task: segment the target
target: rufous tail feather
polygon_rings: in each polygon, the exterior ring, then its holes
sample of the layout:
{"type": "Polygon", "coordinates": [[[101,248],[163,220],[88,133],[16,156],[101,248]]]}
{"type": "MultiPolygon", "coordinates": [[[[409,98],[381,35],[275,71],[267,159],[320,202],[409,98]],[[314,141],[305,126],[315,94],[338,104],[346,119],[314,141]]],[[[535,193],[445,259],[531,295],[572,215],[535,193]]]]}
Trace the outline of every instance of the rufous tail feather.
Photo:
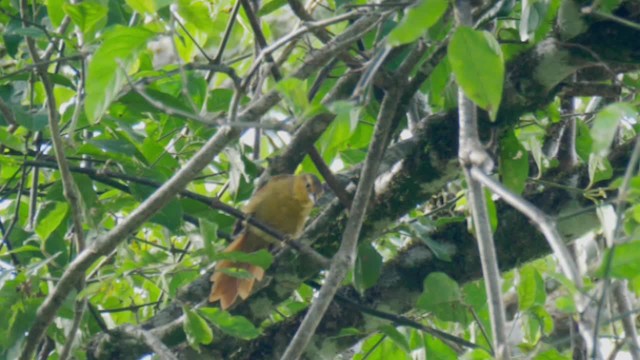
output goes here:
{"type": "MultiPolygon", "coordinates": [[[[225,310],[235,303],[238,296],[244,299],[248,298],[250,294],[256,279],[259,281],[264,277],[264,269],[258,266],[245,263],[238,263],[226,260],[221,260],[216,264],[215,271],[209,279],[214,283],[209,296],[209,302],[215,302],[220,300],[221,308],[225,310]],[[250,279],[233,277],[219,270],[231,268],[243,269],[253,275],[250,279]]],[[[243,251],[246,243],[247,234],[240,234],[223,252],[239,251],[243,251]]]]}

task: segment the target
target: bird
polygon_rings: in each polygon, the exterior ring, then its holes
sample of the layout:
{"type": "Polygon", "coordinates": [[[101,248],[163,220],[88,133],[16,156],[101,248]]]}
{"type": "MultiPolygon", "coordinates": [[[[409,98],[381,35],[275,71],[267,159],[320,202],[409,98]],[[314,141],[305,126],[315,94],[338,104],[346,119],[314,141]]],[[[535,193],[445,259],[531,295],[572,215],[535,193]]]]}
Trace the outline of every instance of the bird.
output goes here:
{"type": "MultiPolygon", "coordinates": [[[[272,229],[292,238],[299,236],[312,209],[324,191],[318,178],[310,173],[300,175],[280,175],[274,176],[255,192],[243,210],[247,216],[255,219],[272,229]]],[[[244,300],[250,296],[255,280],[261,281],[264,275],[265,270],[259,266],[246,263],[241,263],[228,260],[219,260],[209,280],[213,283],[208,300],[213,304],[219,300],[222,310],[226,310],[236,302],[238,296],[244,300]],[[244,269],[251,274],[250,278],[241,278],[228,275],[223,269],[244,269]]],[[[232,252],[237,251],[249,253],[268,248],[275,242],[270,236],[255,227],[246,224],[245,229],[238,232],[233,242],[226,247],[223,252],[232,252]]]]}

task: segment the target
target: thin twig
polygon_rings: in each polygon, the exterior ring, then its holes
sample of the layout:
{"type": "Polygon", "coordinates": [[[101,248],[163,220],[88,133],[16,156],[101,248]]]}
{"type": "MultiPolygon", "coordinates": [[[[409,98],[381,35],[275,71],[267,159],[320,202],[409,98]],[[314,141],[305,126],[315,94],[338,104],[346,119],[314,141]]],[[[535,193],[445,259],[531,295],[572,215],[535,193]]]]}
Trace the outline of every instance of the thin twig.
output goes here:
{"type": "MultiPolygon", "coordinates": [[[[246,86],[246,80],[252,77],[259,67],[263,59],[265,59],[278,49],[293,40],[315,29],[324,27],[355,18],[362,15],[362,13],[357,11],[353,11],[331,18],[319,21],[311,22],[307,23],[299,29],[279,39],[268,47],[264,48],[255,60],[253,65],[249,71],[243,83],[243,87],[246,86]]],[[[341,34],[345,36],[345,33],[341,34]]]]}
{"type": "MultiPolygon", "coordinates": [[[[221,43],[218,49],[218,51],[212,62],[215,64],[220,64],[222,59],[223,54],[226,48],[226,46],[230,37],[231,32],[240,7],[240,2],[241,1],[237,0],[231,12],[230,17],[224,32],[221,43]]],[[[209,81],[210,80],[208,75],[207,77],[209,81]]]]}

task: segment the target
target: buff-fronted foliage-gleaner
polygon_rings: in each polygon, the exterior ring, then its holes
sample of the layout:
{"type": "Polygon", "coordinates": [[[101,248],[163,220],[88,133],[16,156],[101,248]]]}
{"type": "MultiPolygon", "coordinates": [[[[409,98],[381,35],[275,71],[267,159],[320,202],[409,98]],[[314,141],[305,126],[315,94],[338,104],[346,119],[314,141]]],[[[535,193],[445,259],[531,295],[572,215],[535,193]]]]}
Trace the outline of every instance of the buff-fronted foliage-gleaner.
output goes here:
{"type": "MultiPolygon", "coordinates": [[[[292,238],[299,236],[313,207],[323,192],[322,186],[317,177],[309,174],[301,175],[284,175],[274,176],[255,193],[243,210],[246,214],[272,229],[292,238]]],[[[213,283],[209,298],[210,302],[220,301],[220,305],[223,310],[233,305],[239,296],[244,300],[250,296],[255,280],[262,280],[265,270],[259,266],[227,260],[221,260],[215,265],[215,270],[210,279],[213,283]],[[232,276],[222,271],[224,269],[241,269],[252,275],[250,278],[232,276]]],[[[268,248],[274,241],[265,233],[252,226],[247,226],[244,230],[237,234],[233,242],[223,252],[242,252],[249,253],[268,248]]]]}

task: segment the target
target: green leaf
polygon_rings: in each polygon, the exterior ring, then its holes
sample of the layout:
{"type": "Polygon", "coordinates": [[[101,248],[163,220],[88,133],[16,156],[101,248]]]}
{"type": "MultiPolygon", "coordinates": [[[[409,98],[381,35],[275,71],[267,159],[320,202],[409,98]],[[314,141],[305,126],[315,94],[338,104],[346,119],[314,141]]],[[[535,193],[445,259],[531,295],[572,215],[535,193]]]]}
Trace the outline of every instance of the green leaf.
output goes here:
{"type": "Polygon", "coordinates": [[[384,334],[390,338],[401,348],[406,352],[410,354],[411,350],[407,337],[398,331],[395,326],[389,325],[383,325],[378,329],[384,334]]]}
{"type": "Polygon", "coordinates": [[[17,123],[32,131],[39,131],[44,129],[48,124],[48,115],[44,111],[34,112],[28,112],[23,108],[19,106],[13,106],[12,108],[17,123]]]}
{"type": "Polygon", "coordinates": [[[588,125],[581,121],[576,121],[576,127],[577,133],[575,143],[576,152],[582,161],[587,162],[590,156],[592,147],[593,141],[590,134],[590,129],[588,125]]]}
{"type": "MultiPolygon", "coordinates": [[[[183,211],[181,204],[177,199],[173,199],[152,217],[151,221],[164,226],[173,231],[177,230],[182,224],[183,211]]],[[[130,187],[132,195],[139,201],[143,201],[154,193],[156,189],[148,186],[132,183],[130,187]]]]}
{"type": "Polygon", "coordinates": [[[228,312],[215,308],[202,308],[198,310],[200,314],[212,322],[213,325],[217,327],[223,332],[231,336],[247,340],[253,339],[259,336],[260,332],[249,320],[242,316],[233,316],[228,312]]]}
{"type": "Polygon", "coordinates": [[[590,180],[590,185],[597,183],[601,181],[610,179],[613,175],[613,170],[610,163],[608,159],[599,155],[592,153],[589,158],[588,167],[588,172],[590,180]]]}
{"type": "Polygon", "coordinates": [[[433,358],[439,360],[458,360],[458,354],[449,346],[441,340],[435,337],[428,334],[424,334],[425,342],[425,350],[429,355],[429,359],[433,358]]]}
{"type": "Polygon", "coordinates": [[[433,240],[430,235],[435,230],[435,223],[428,223],[430,220],[422,218],[417,221],[410,222],[407,227],[413,236],[422,241],[431,251],[435,257],[440,260],[450,262],[455,252],[455,247],[450,244],[433,240]]]}
{"type": "Polygon", "coordinates": [[[210,112],[226,112],[229,108],[233,95],[234,90],[228,89],[215,89],[210,92],[207,102],[207,110],[210,112]]]}
{"type": "Polygon", "coordinates": [[[66,2],[63,0],[47,0],[45,1],[47,8],[47,14],[51,23],[55,28],[59,27],[65,15],[63,10],[63,6],[66,2]]]}
{"type": "Polygon", "coordinates": [[[562,355],[562,354],[558,352],[558,350],[552,348],[552,349],[547,350],[535,356],[534,360],[571,360],[572,358],[573,357],[562,355]]]}
{"type": "Polygon", "coordinates": [[[210,261],[212,261],[215,254],[215,250],[213,244],[217,239],[218,224],[201,218],[199,220],[199,227],[202,238],[203,238],[204,250],[210,261]]]}
{"type": "Polygon", "coordinates": [[[480,107],[488,111],[492,120],[495,120],[501,100],[504,77],[504,63],[502,53],[496,40],[491,34],[485,31],[479,31],[466,27],[458,27],[452,37],[448,49],[448,59],[457,82],[467,97],[480,107]]]}
{"type": "Polygon", "coordinates": [[[44,38],[45,37],[45,33],[39,28],[31,26],[25,28],[24,27],[16,28],[15,28],[10,31],[7,31],[7,35],[11,35],[23,37],[26,36],[30,37],[34,39],[44,38]]]}
{"type": "Polygon", "coordinates": [[[25,146],[25,142],[18,137],[13,134],[8,132],[6,127],[0,127],[0,143],[5,146],[12,149],[20,152],[24,151],[25,146]]]}
{"type": "Polygon", "coordinates": [[[462,360],[492,360],[495,358],[490,354],[482,349],[474,349],[471,351],[466,353],[462,356],[459,358],[462,360]]]}
{"type": "Polygon", "coordinates": [[[375,285],[380,275],[382,267],[383,261],[382,257],[372,245],[368,242],[364,242],[358,246],[358,252],[354,272],[354,279],[356,288],[361,292],[375,285]]]}
{"type": "Polygon", "coordinates": [[[213,332],[204,319],[196,312],[183,306],[183,311],[185,315],[185,321],[183,325],[189,344],[196,349],[198,349],[200,344],[208,344],[212,342],[213,338],[213,332]]]}
{"type": "Polygon", "coordinates": [[[158,10],[158,6],[154,0],[125,0],[128,5],[137,12],[141,14],[154,14],[158,10]]]}
{"type": "Polygon", "coordinates": [[[632,279],[640,273],[640,241],[633,241],[627,243],[621,244],[606,250],[601,265],[596,274],[601,277],[610,276],[616,278],[632,279]],[[610,261],[610,273],[606,272],[607,268],[606,267],[610,261]]]}
{"type": "Polygon", "coordinates": [[[595,117],[591,130],[591,136],[593,140],[591,152],[604,158],[608,154],[610,146],[614,138],[620,122],[625,118],[629,120],[636,119],[637,113],[631,105],[626,103],[616,103],[608,106],[601,110],[595,117]]]}
{"type": "Polygon", "coordinates": [[[215,260],[230,260],[236,262],[243,263],[247,263],[258,266],[266,270],[269,268],[273,261],[273,257],[270,252],[264,249],[262,249],[252,253],[237,252],[237,251],[221,253],[217,254],[212,258],[215,260]]]}
{"type": "Polygon", "coordinates": [[[377,334],[370,337],[364,342],[360,353],[352,357],[353,360],[377,360],[400,359],[406,359],[408,355],[391,340],[387,338],[383,338],[384,334],[377,334]]]}
{"type": "Polygon", "coordinates": [[[487,188],[484,193],[485,193],[485,199],[487,206],[487,210],[489,217],[490,224],[492,231],[494,234],[496,230],[498,225],[498,218],[496,206],[491,193],[487,188]]]}
{"type": "Polygon", "coordinates": [[[560,311],[569,314],[575,314],[577,310],[577,308],[574,301],[572,297],[563,295],[556,298],[555,303],[556,308],[560,311]]]}
{"type": "Polygon", "coordinates": [[[265,3],[259,10],[257,14],[259,16],[264,16],[269,14],[284,6],[288,3],[287,0],[272,0],[270,1],[265,3]]]}
{"type": "Polygon", "coordinates": [[[524,190],[529,173],[529,164],[528,153],[524,147],[517,138],[513,131],[508,131],[500,142],[500,166],[499,170],[502,181],[505,185],[515,193],[520,194],[524,190]]]}
{"type": "Polygon", "coordinates": [[[138,53],[145,48],[148,41],[155,33],[142,28],[117,26],[107,33],[103,42],[93,56],[88,68],[86,91],[85,109],[90,122],[95,122],[102,116],[126,82],[126,77],[124,73],[130,71],[138,57],[138,53]]]}
{"type": "Polygon", "coordinates": [[[408,9],[406,14],[400,23],[388,36],[388,43],[392,46],[396,46],[409,43],[415,41],[439,20],[448,8],[448,0],[422,0],[418,5],[408,9]]]}
{"type": "Polygon", "coordinates": [[[83,2],[76,4],[63,3],[63,11],[68,15],[76,26],[85,34],[93,33],[94,32],[106,24],[106,19],[108,12],[108,8],[97,1],[83,1],[83,2]]]}
{"type": "Polygon", "coordinates": [[[544,1],[537,1],[524,1],[523,4],[522,13],[520,22],[520,40],[525,41],[529,40],[530,35],[538,29],[538,27],[542,25],[545,18],[548,7],[548,2],[544,1]]]}
{"type": "Polygon", "coordinates": [[[519,272],[520,276],[520,280],[517,287],[518,299],[520,310],[527,310],[535,305],[543,305],[546,299],[546,294],[543,280],[537,269],[530,265],[525,265],[519,272]]]}
{"type": "Polygon", "coordinates": [[[426,311],[432,312],[440,319],[446,321],[452,321],[464,323],[469,321],[466,306],[463,302],[462,297],[462,293],[458,284],[446,274],[439,272],[435,272],[430,274],[425,278],[423,286],[423,292],[417,302],[416,307],[426,311]]]}
{"type": "Polygon", "coordinates": [[[307,97],[307,86],[305,81],[291,77],[282,80],[276,84],[276,88],[293,107],[296,113],[304,113],[309,107],[309,101],[307,97]]]}
{"type": "Polygon", "coordinates": [[[35,232],[43,241],[48,239],[51,234],[58,228],[66,216],[69,209],[69,204],[62,202],[48,202],[39,210],[37,215],[35,232]]]}

